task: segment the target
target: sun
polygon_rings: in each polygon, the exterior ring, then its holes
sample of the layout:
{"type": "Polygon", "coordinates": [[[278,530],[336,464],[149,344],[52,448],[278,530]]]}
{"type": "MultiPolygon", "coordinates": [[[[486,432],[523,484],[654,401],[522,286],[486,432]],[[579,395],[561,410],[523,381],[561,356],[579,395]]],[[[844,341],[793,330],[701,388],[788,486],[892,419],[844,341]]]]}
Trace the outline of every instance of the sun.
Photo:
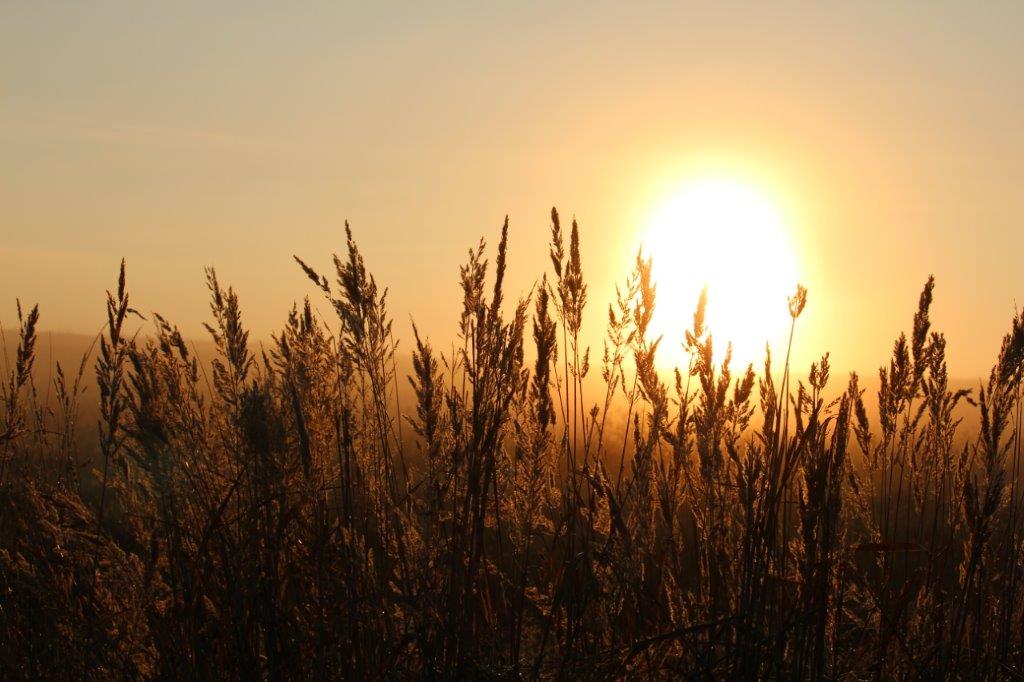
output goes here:
{"type": "Polygon", "coordinates": [[[662,336],[659,365],[685,368],[688,360],[682,345],[702,288],[708,287],[706,322],[715,342],[715,361],[722,361],[727,342],[733,345],[733,365],[762,362],[766,341],[775,349],[785,342],[790,327],[786,296],[793,294],[798,278],[797,259],[782,212],[770,196],[743,182],[731,178],[711,177],[687,182],[671,195],[654,214],[646,232],[642,251],[653,259],[652,278],[657,286],[656,305],[650,332],[655,336],[662,336]]]}

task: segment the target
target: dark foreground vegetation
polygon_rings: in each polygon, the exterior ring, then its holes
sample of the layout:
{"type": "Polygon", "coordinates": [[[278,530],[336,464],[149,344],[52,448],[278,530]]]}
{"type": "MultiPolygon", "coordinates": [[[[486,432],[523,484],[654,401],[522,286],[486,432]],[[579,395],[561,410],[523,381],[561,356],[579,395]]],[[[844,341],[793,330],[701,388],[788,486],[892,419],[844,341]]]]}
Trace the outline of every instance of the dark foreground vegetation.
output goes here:
{"type": "MultiPolygon", "coordinates": [[[[929,327],[933,282],[926,283],[907,335],[900,335],[880,375],[877,414],[868,415],[856,375],[835,382],[826,355],[805,374],[769,356],[760,372],[716,363],[700,300],[686,342],[691,364],[667,379],[655,369],[659,342],[646,331],[656,301],[648,263],[641,258],[608,310],[589,310],[575,224],[566,236],[553,212],[550,271],[525,301],[505,302],[507,222],[490,269],[481,243],[460,270],[464,304],[454,350],[443,354],[416,335],[410,381],[415,404],[401,403],[390,313],[351,236],[330,280],[299,261],[338,315],[327,324],[298,306],[265,353],[248,342],[237,297],[208,272],[212,316],[208,327],[220,355],[207,372],[171,323],[153,314],[148,335],[129,338],[132,310],[122,272],[95,355],[78,368],[55,367],[51,387],[33,381],[38,312],[20,311],[20,339],[4,380],[0,418],[0,665],[4,678],[591,678],[1019,678],[1024,672],[1020,387],[1024,370],[1024,317],[1014,318],[988,380],[971,393],[949,387],[942,335],[929,327]],[[95,371],[100,413],[98,423],[76,423],[85,373],[95,371]],[[608,317],[603,352],[590,353],[579,337],[584,312],[608,317]],[[77,433],[97,430],[97,455],[90,470],[80,470],[77,433]],[[958,412],[978,410],[978,433],[960,433],[958,412]]],[[[788,305],[796,333],[807,292],[798,288],[788,305]]]]}

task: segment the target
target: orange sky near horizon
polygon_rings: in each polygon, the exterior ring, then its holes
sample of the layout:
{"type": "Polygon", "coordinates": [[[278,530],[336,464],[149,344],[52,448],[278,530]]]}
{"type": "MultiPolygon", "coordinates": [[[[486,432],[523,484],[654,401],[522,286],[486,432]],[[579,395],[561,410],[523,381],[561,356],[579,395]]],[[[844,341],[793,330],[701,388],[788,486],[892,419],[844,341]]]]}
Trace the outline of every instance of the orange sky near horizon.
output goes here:
{"type": "MultiPolygon", "coordinates": [[[[408,345],[411,318],[442,348],[454,338],[459,307],[458,266],[481,235],[494,244],[506,212],[511,220],[510,293],[528,292],[548,266],[549,207],[580,219],[584,270],[590,290],[588,337],[599,350],[606,306],[624,278],[657,210],[686,179],[711,173],[741,178],[777,203],[810,299],[797,333],[796,359],[803,364],[830,350],[835,368],[870,372],[887,359],[894,336],[909,327],[919,291],[930,272],[937,277],[934,326],[947,334],[951,373],[972,378],[987,372],[1024,290],[1020,262],[1024,249],[1024,42],[1018,40],[1024,6],[1013,3],[860,4],[849,8],[817,3],[737,4],[529,3],[500,8],[445,3],[389,9],[316,2],[297,8],[265,3],[185,3],[162,7],[105,2],[84,5],[4,4],[0,16],[0,324],[14,326],[14,297],[41,304],[43,328],[94,334],[103,322],[104,290],[115,283],[118,261],[125,256],[133,301],[142,311],[158,311],[195,336],[208,316],[202,268],[212,264],[238,292],[255,337],[278,328],[292,302],[314,292],[291,255],[326,271],[332,251],[344,249],[343,222],[348,218],[372,272],[387,287],[396,329],[408,345]]],[[[695,301],[663,300],[687,326],[695,301]]]]}

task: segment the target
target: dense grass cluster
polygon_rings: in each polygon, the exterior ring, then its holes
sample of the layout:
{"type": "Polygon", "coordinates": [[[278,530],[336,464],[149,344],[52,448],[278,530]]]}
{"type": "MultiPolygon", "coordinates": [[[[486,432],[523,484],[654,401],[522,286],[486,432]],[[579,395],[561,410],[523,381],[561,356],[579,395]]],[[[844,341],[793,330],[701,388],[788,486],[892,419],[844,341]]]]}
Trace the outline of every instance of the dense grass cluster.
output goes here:
{"type": "MultiPolygon", "coordinates": [[[[553,210],[549,271],[525,300],[505,302],[507,220],[490,269],[482,241],[460,269],[463,304],[456,342],[445,355],[416,333],[409,392],[403,390],[386,296],[369,273],[351,235],[330,279],[298,261],[337,314],[333,321],[318,320],[308,302],[294,309],[265,352],[250,344],[237,295],[208,271],[216,360],[205,368],[171,322],[153,314],[150,334],[133,337],[123,267],[96,353],[76,374],[58,366],[45,393],[33,378],[38,312],[19,313],[20,337],[4,382],[0,419],[0,663],[4,677],[475,678],[765,677],[804,678],[1015,678],[1024,675],[1020,390],[1024,371],[1024,315],[1014,318],[987,382],[972,394],[949,387],[944,337],[929,326],[933,281],[926,283],[908,335],[900,335],[880,378],[877,415],[868,415],[856,374],[834,389],[827,354],[800,380],[788,361],[735,371],[728,357],[716,364],[701,297],[686,337],[689,364],[667,379],[656,361],[660,343],[648,333],[656,295],[649,261],[640,257],[607,313],[607,335],[599,361],[580,337],[588,302],[575,221],[567,235],[553,210]],[[90,361],[99,392],[98,455],[88,471],[80,472],[76,414],[90,361]],[[958,415],[964,408],[980,412],[978,433],[962,433],[958,415]]],[[[808,294],[799,287],[788,303],[795,330],[808,294]]]]}

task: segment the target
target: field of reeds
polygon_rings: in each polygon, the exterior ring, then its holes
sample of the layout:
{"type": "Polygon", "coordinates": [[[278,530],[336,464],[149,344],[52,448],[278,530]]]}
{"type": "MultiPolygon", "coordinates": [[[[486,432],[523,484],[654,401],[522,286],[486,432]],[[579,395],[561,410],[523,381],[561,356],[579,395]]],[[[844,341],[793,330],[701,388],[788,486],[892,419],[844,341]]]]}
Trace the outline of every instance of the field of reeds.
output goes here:
{"type": "MultiPolygon", "coordinates": [[[[690,364],[666,375],[648,327],[657,299],[649,261],[640,256],[609,307],[589,302],[576,224],[566,231],[553,210],[549,270],[525,299],[508,301],[504,283],[508,222],[493,253],[480,242],[460,269],[463,307],[454,339],[411,338],[412,371],[401,371],[384,287],[375,281],[352,236],[328,277],[296,259],[337,315],[322,321],[308,302],[295,306],[265,351],[249,340],[238,295],[208,271],[213,362],[202,362],[171,321],[146,311],[145,333],[129,332],[138,317],[122,270],[107,299],[105,330],[80,365],[48,368],[49,386],[37,380],[39,312],[20,305],[0,405],[0,678],[615,679],[619,678],[1014,679],[1024,676],[1021,432],[1024,315],[1013,318],[987,381],[970,392],[950,387],[944,336],[930,327],[931,278],[878,374],[878,396],[866,396],[857,376],[831,377],[828,354],[808,368],[791,366],[788,353],[769,354],[757,369],[716,362],[700,299],[685,339],[690,364]],[[587,348],[579,330],[589,315],[606,318],[607,338],[598,350],[587,348]],[[95,385],[98,417],[81,418],[85,385],[95,385]],[[969,432],[961,423],[965,411],[977,415],[969,432]]],[[[796,336],[807,292],[799,287],[788,303],[796,336]]]]}

